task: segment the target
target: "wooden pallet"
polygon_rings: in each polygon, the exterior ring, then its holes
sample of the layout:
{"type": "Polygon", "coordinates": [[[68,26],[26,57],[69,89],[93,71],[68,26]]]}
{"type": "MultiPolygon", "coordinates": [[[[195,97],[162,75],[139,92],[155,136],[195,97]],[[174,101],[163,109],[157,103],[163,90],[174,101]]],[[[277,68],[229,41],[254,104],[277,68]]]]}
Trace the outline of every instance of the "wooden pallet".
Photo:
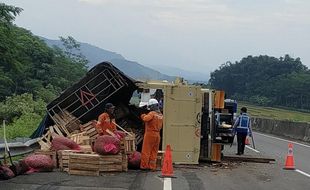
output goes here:
{"type": "Polygon", "coordinates": [[[69,156],[69,172],[67,172],[71,175],[82,175],[99,176],[100,161],[100,157],[98,154],[94,154],[76,153],[70,153],[69,156]]]}
{"type": "Polygon", "coordinates": [[[34,153],[34,154],[39,155],[45,155],[50,156],[53,161],[55,169],[56,168],[58,167],[57,155],[57,153],[58,152],[54,151],[49,150],[51,151],[36,150],[34,153]]]}
{"type": "MultiPolygon", "coordinates": [[[[104,155],[100,156],[100,164],[99,171],[102,172],[121,171],[123,171],[123,166],[125,167],[125,164],[126,163],[123,164],[123,156],[120,152],[119,154],[115,155],[104,155]]],[[[124,171],[126,169],[124,167],[124,171]]],[[[125,161],[124,159],[124,163],[125,161]]]]}

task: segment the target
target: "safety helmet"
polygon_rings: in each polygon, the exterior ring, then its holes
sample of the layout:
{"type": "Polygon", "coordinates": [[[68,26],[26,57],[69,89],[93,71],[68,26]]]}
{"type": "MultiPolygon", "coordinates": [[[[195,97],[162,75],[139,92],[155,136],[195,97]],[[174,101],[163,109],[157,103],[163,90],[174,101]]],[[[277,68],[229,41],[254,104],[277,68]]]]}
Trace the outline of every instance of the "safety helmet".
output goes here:
{"type": "Polygon", "coordinates": [[[148,106],[154,105],[158,104],[157,105],[159,104],[157,100],[152,98],[153,99],[149,99],[148,104],[148,106]]]}

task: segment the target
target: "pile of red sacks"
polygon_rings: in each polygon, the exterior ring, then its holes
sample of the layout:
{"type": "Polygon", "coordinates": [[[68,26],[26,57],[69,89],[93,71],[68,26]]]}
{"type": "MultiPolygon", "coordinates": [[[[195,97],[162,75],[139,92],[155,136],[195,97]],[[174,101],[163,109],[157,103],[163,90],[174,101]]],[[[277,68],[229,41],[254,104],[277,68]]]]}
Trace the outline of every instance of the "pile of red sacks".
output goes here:
{"type": "Polygon", "coordinates": [[[7,166],[0,166],[0,180],[5,180],[10,179],[18,175],[27,174],[35,172],[48,172],[53,170],[54,169],[54,165],[53,161],[49,156],[45,155],[37,155],[33,154],[26,157],[22,160],[9,167],[7,166]]]}

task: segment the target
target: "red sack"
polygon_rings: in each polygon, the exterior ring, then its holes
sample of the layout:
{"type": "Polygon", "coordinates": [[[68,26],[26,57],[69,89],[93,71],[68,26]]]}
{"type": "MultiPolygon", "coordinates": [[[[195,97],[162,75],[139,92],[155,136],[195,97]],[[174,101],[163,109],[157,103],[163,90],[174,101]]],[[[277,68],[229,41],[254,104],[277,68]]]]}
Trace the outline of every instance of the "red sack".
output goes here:
{"type": "Polygon", "coordinates": [[[121,131],[116,131],[114,132],[116,136],[117,136],[119,140],[122,140],[126,135],[126,133],[121,131]]]}
{"type": "Polygon", "coordinates": [[[132,153],[133,154],[128,155],[128,168],[133,169],[139,169],[140,167],[141,157],[141,153],[136,151],[132,153]]]}
{"type": "Polygon", "coordinates": [[[24,157],[24,162],[28,165],[29,169],[27,173],[51,171],[53,170],[54,166],[53,160],[48,156],[47,155],[43,155],[37,154],[39,155],[30,155],[25,158],[24,157]]]}
{"type": "Polygon", "coordinates": [[[13,172],[9,167],[5,166],[0,166],[0,180],[7,180],[12,178],[16,176],[14,174],[13,172]]]}
{"type": "Polygon", "coordinates": [[[58,137],[53,138],[52,143],[52,150],[57,150],[55,151],[62,150],[80,150],[80,146],[72,140],[68,138],[60,136],[56,136],[58,137]]]}
{"type": "Polygon", "coordinates": [[[109,155],[114,155],[119,153],[120,151],[120,141],[116,138],[109,135],[98,136],[97,138],[94,145],[94,151],[99,154],[104,155],[111,154],[109,155]]]}

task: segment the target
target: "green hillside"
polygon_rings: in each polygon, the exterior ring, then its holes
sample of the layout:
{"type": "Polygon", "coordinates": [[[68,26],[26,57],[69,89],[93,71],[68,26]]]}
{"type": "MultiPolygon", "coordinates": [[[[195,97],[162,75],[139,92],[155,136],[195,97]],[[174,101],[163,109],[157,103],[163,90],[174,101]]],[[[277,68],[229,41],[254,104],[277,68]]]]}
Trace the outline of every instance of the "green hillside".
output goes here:
{"type": "Polygon", "coordinates": [[[240,108],[244,106],[248,108],[248,113],[253,117],[257,117],[274,119],[281,120],[286,120],[300,122],[306,122],[310,123],[310,113],[295,111],[284,109],[269,107],[258,106],[252,105],[248,103],[243,102],[239,102],[238,105],[239,109],[240,108]]]}
{"type": "Polygon", "coordinates": [[[288,107],[296,109],[310,110],[310,70],[302,63],[300,58],[292,58],[291,56],[287,55],[278,58],[271,56],[262,55],[258,56],[248,56],[243,58],[235,63],[229,62],[220,66],[220,67],[211,73],[210,84],[212,88],[224,90],[227,95],[232,98],[241,101],[250,102],[256,105],[274,107],[288,107]]]}

